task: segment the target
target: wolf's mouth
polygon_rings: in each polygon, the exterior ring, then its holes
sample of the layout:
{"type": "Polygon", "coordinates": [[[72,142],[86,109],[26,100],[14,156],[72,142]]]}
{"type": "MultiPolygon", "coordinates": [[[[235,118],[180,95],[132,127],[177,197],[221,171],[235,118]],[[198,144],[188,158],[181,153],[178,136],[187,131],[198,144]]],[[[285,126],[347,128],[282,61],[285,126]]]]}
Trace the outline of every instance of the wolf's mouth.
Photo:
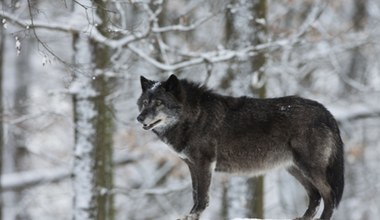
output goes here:
{"type": "Polygon", "coordinates": [[[146,130],[149,130],[155,126],[163,120],[160,119],[156,121],[148,125],[149,124],[143,124],[143,128],[146,130]]]}

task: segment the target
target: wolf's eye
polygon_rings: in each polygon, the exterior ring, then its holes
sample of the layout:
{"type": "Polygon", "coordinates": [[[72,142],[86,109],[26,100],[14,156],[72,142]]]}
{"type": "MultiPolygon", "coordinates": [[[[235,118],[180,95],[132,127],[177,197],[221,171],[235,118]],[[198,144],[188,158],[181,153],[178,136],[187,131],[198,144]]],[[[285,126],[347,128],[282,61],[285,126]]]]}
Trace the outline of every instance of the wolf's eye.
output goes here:
{"type": "Polygon", "coordinates": [[[142,101],[142,103],[145,107],[148,103],[148,100],[146,99],[142,101]]]}
{"type": "Polygon", "coordinates": [[[156,102],[156,106],[158,106],[162,105],[162,101],[161,100],[157,100],[156,102]]]}

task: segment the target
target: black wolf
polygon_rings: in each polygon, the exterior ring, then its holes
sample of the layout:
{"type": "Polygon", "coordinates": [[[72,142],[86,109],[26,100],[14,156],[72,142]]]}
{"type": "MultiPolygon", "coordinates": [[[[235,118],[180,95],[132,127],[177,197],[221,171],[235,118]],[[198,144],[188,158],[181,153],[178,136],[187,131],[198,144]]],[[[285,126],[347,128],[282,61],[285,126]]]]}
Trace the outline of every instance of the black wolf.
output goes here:
{"type": "Polygon", "coordinates": [[[306,190],[309,197],[309,206],[301,219],[313,219],[322,198],[324,202],[324,208],[320,219],[331,219],[334,210],[338,205],[342,196],[344,185],[344,167],[343,146],[339,129],[335,120],[328,110],[318,102],[294,96],[268,99],[258,99],[247,97],[233,97],[220,95],[204,87],[186,80],[179,80],[175,75],[171,75],[166,81],[152,81],[141,76],[142,93],[137,103],[140,111],[137,120],[142,123],[144,129],[151,130],[164,142],[174,149],[189,167],[192,180],[194,205],[189,214],[182,219],[199,219],[200,215],[208,205],[209,199],[208,193],[213,169],[217,171],[261,174],[276,168],[284,168],[300,182],[306,190]]]}

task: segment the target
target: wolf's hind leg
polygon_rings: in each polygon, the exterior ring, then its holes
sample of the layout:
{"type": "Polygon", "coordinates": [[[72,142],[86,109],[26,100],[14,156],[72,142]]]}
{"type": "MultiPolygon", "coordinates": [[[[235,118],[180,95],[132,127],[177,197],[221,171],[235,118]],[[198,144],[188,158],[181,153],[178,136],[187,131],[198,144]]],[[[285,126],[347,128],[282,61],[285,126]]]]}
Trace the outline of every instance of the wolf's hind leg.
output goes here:
{"type": "Polygon", "coordinates": [[[305,220],[309,220],[312,219],[315,215],[317,211],[320,204],[321,196],[318,191],[318,190],[303,173],[299,169],[295,167],[288,168],[288,172],[300,182],[303,186],[307,192],[309,198],[309,202],[308,207],[303,216],[303,217],[299,219],[305,220]]]}
{"type": "Polygon", "coordinates": [[[312,174],[312,178],[313,184],[318,190],[323,199],[324,203],[324,208],[322,213],[320,217],[320,219],[327,220],[331,219],[335,207],[334,202],[334,198],[332,189],[327,180],[325,172],[321,171],[317,172],[313,172],[312,174]]]}

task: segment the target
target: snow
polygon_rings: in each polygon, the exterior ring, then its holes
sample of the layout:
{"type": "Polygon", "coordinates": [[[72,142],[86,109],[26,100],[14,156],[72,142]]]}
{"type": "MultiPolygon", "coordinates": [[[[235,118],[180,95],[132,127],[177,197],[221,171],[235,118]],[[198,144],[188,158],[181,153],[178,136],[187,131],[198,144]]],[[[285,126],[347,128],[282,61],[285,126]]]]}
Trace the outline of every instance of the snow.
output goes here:
{"type": "Polygon", "coordinates": [[[150,90],[154,90],[158,88],[161,84],[160,82],[155,82],[157,83],[154,83],[150,89],[150,90]]]}
{"type": "Polygon", "coordinates": [[[3,28],[6,29],[8,28],[7,20],[4,18],[3,17],[2,22],[3,28]]]}
{"type": "Polygon", "coordinates": [[[265,25],[266,24],[266,20],[263,18],[258,18],[254,20],[256,21],[254,22],[261,24],[261,25],[265,25]]]}

